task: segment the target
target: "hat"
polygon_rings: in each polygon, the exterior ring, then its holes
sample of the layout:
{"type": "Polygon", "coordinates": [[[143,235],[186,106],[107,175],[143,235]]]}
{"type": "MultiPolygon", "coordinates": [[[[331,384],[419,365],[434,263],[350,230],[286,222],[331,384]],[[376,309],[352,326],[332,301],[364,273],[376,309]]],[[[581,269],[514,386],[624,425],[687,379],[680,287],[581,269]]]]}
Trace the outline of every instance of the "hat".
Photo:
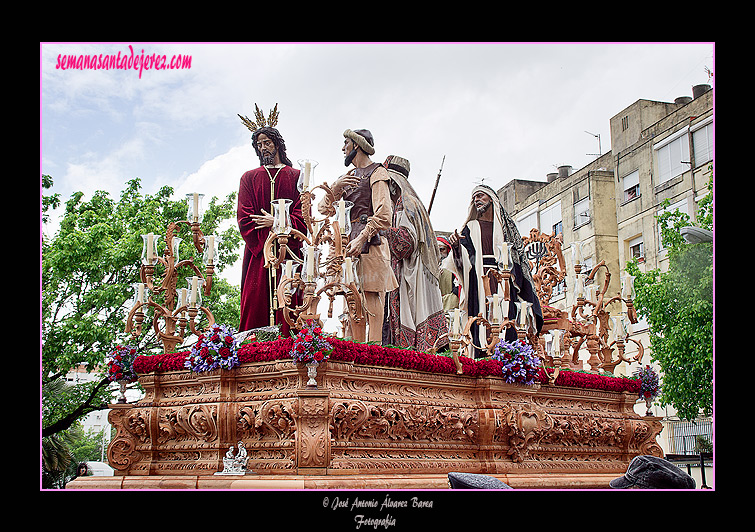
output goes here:
{"type": "Polygon", "coordinates": [[[696,483],[692,477],[670,462],[664,459],[648,455],[641,455],[634,458],[623,476],[612,480],[609,484],[612,488],[623,489],[634,487],[648,489],[695,489],[696,483]]]}
{"type": "Polygon", "coordinates": [[[494,477],[478,474],[452,472],[448,474],[448,483],[452,489],[512,489],[511,487],[494,477]]]}
{"type": "Polygon", "coordinates": [[[352,130],[346,129],[343,134],[344,137],[350,139],[356,143],[363,151],[369,155],[373,155],[375,153],[374,144],[374,139],[370,131],[365,129],[352,130]]]}
{"type": "Polygon", "coordinates": [[[442,243],[448,247],[449,249],[452,247],[450,243],[445,237],[441,236],[437,236],[436,238],[438,242],[442,243]]]}
{"type": "Polygon", "coordinates": [[[410,164],[408,160],[402,157],[394,155],[389,155],[386,159],[384,165],[389,171],[393,171],[398,173],[408,179],[410,170],[410,164]]]}

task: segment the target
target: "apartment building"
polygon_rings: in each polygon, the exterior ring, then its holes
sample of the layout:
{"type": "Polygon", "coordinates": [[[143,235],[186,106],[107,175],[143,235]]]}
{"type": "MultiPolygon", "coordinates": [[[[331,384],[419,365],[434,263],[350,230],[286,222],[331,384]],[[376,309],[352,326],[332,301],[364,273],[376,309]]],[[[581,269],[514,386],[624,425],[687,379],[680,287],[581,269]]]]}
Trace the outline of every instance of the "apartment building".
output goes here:
{"type": "MultiPolygon", "coordinates": [[[[668,256],[662,244],[656,216],[666,209],[673,211],[677,209],[695,219],[699,202],[708,192],[708,182],[713,162],[714,139],[713,92],[708,84],[692,87],[692,97],[683,96],[672,102],[638,100],[610,118],[611,150],[575,172],[571,167],[560,167],[557,173],[548,174],[545,181],[513,180],[497,191],[504,206],[517,222],[520,232],[525,237],[533,226],[542,232],[562,234],[568,273],[566,284],[552,300],[553,306],[568,310],[572,306],[573,264],[568,248],[572,242],[583,241],[584,262],[589,269],[604,259],[611,272],[610,294],[619,294],[627,260],[637,258],[642,271],[668,270],[668,256]]],[[[672,408],[652,405],[653,414],[664,418],[664,438],[659,442],[666,453],[688,453],[693,449],[696,436],[702,435],[712,439],[712,419],[698,419],[693,423],[679,420],[672,408]]],[[[631,335],[646,347],[642,364],[650,364],[650,340],[646,323],[641,320],[628,328],[631,335]]],[[[618,375],[629,375],[634,368],[622,363],[613,372],[618,375]]],[[[626,352],[630,358],[637,353],[636,344],[628,343],[626,352]]],[[[612,316],[622,309],[609,307],[612,316]]],[[[693,474],[698,480],[701,474],[697,471],[693,474]]],[[[644,404],[636,408],[644,412],[644,404]]]]}
{"type": "Polygon", "coordinates": [[[616,212],[619,248],[619,260],[622,267],[630,257],[638,258],[644,270],[659,268],[664,272],[668,267],[668,260],[661,241],[656,216],[663,211],[664,200],[671,202],[667,209],[686,213],[694,221],[698,203],[708,192],[709,167],[713,161],[713,92],[708,85],[693,86],[693,97],[681,97],[670,103],[639,100],[620,112],[610,119],[611,142],[616,178],[616,212]]]}

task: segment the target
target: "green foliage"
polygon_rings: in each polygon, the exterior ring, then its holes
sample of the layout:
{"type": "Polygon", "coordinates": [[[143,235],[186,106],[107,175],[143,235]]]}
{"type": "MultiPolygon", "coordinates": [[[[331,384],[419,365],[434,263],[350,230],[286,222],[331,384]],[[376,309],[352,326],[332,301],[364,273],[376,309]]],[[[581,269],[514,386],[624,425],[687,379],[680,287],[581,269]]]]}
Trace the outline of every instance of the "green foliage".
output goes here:
{"type": "MultiPolygon", "coordinates": [[[[688,215],[676,211],[664,213],[658,216],[664,246],[668,249],[669,269],[662,273],[657,269],[642,273],[635,261],[628,262],[627,271],[636,277],[635,284],[636,294],[635,307],[648,321],[651,336],[652,358],[661,367],[662,379],[661,406],[672,405],[677,411],[680,418],[693,420],[700,414],[713,415],[713,243],[687,244],[681,234],[680,229],[691,224],[688,215]]],[[[701,203],[696,221],[698,226],[713,230],[712,197],[712,168],[709,187],[711,191],[701,203]]]]}
{"type": "MultiPolygon", "coordinates": [[[[165,186],[154,195],[142,194],[139,178],[127,183],[117,202],[105,192],[97,190],[87,202],[82,192],[75,192],[66,203],[59,230],[52,236],[42,235],[42,384],[61,378],[70,369],[83,363],[91,370],[101,367],[108,352],[118,344],[129,343],[143,352],[162,350],[150,322],[146,322],[138,343],[125,334],[125,323],[133,298],[133,284],[138,282],[142,245],[141,235],[151,232],[163,236],[170,222],[186,220],[188,207],[185,201],[172,201],[173,188],[165,186]]],[[[217,321],[238,327],[239,320],[239,288],[216,276],[237,259],[241,238],[235,223],[227,223],[227,228],[221,231],[221,224],[235,216],[235,192],[222,201],[212,197],[200,228],[205,235],[216,234],[221,235],[211,297],[205,298],[205,305],[213,311],[217,321]]],[[[43,434],[65,429],[81,416],[105,406],[109,396],[104,376],[100,382],[71,386],[59,397],[48,397],[43,418],[43,434]]],[[[189,226],[181,225],[177,234],[182,238],[179,253],[180,259],[191,258],[201,268],[201,257],[194,247],[189,226]]],[[[42,197],[42,219],[47,223],[49,210],[60,205],[59,194],[42,197]]],[[[43,176],[42,187],[49,190],[53,184],[51,176],[43,176]]],[[[179,270],[179,288],[186,285],[179,270]]],[[[187,267],[186,276],[192,275],[187,267]]]]}

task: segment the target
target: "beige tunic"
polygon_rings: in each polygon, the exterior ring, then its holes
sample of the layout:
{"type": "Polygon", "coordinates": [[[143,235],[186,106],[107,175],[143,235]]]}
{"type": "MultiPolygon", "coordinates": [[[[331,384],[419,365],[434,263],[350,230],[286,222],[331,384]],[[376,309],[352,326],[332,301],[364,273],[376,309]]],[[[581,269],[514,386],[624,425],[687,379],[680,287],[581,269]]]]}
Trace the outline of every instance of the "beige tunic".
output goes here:
{"type": "MultiPolygon", "coordinates": [[[[390,264],[391,255],[389,245],[385,236],[380,236],[381,245],[370,245],[368,253],[360,255],[357,265],[357,272],[363,292],[387,292],[396,289],[399,285],[390,264]]],[[[370,177],[373,213],[363,231],[368,240],[380,231],[390,229],[392,218],[392,206],[388,184],[390,178],[385,168],[379,166],[370,177]]]]}

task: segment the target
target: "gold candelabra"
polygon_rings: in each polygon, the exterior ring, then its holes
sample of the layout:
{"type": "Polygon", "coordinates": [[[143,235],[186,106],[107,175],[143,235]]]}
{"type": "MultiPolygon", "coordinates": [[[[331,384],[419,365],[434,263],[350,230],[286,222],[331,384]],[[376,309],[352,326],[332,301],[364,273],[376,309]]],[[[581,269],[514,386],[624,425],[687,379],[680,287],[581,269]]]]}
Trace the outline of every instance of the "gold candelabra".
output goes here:
{"type": "Polygon", "coordinates": [[[336,202],[331,188],[325,183],[309,188],[317,161],[299,160],[301,168],[299,185],[302,212],[307,234],[292,227],[290,216],[291,200],[273,200],[273,225],[264,246],[265,267],[275,271],[283,265],[282,276],[275,289],[273,304],[282,309],[283,317],[291,328],[297,330],[303,328],[309,320],[323,325],[318,309],[319,303],[323,294],[329,298],[328,317],[332,317],[334,300],[339,295],[344,297],[348,314],[352,323],[360,323],[364,318],[356,268],[357,260],[345,255],[351,227],[350,216],[351,202],[340,200],[336,202]],[[320,208],[325,217],[317,220],[311,212],[316,189],[320,189],[326,194],[320,208]],[[289,242],[292,238],[301,242],[303,246],[303,257],[299,257],[289,248],[289,242]],[[323,258],[323,251],[326,246],[329,252],[327,258],[323,258]]]}
{"type": "Polygon", "coordinates": [[[189,212],[188,220],[169,223],[165,236],[165,246],[161,256],[158,245],[160,235],[149,234],[143,235],[142,263],[140,267],[140,282],[134,285],[135,296],[133,305],[126,319],[126,331],[136,340],[142,333],[142,325],[145,320],[145,309],[154,308],[152,326],[166,353],[174,352],[177,346],[185,340],[187,329],[196,335],[202,334],[198,327],[200,312],[206,316],[210,327],[216,321],[208,308],[202,305],[202,294],[210,296],[219,238],[213,235],[206,236],[199,230],[202,217],[201,206],[202,194],[188,194],[189,212]],[[202,260],[205,268],[203,273],[193,259],[179,260],[179,244],[184,240],[175,234],[183,227],[190,228],[195,249],[202,254],[202,260]],[[192,273],[185,288],[178,288],[178,275],[181,268],[188,268],[192,273]],[[157,264],[164,268],[161,280],[155,277],[157,264]],[[163,304],[158,303],[152,296],[163,293],[163,304]]]}
{"type": "Polygon", "coordinates": [[[527,258],[538,261],[533,270],[533,281],[547,322],[539,333],[534,326],[534,315],[528,302],[521,300],[515,303],[518,313],[515,319],[508,318],[511,301],[509,283],[511,278],[510,243],[498,249],[497,266],[489,268],[482,277],[486,299],[486,315],[469,316],[462,326],[459,308],[453,310],[450,317],[451,325],[448,335],[450,347],[459,375],[463,370],[458,356],[476,349],[491,355],[509,327],[515,328],[519,340],[530,344],[538,355],[554,371],[547,376],[552,385],[562,368],[581,367],[578,357],[583,344],[590,355],[588,362],[591,372],[596,373],[602,370],[611,374],[619,363],[640,362],[644,354],[643,343],[629,335],[627,323],[638,323],[637,314],[633,304],[634,295],[633,276],[624,276],[621,293],[614,297],[607,297],[611,274],[604,260],[583,275],[582,242],[575,242],[572,247],[575,281],[574,293],[576,301],[569,312],[556,309],[548,305],[554,286],[564,280],[566,272],[560,241],[553,235],[542,235],[534,228],[529,238],[524,239],[527,258]],[[617,301],[627,308],[618,316],[611,316],[606,308],[617,301]],[[480,337],[480,346],[474,343],[471,331],[474,326],[484,327],[485,338],[480,337]],[[601,269],[605,269],[605,281],[600,289],[592,283],[601,269]],[[626,346],[630,341],[637,346],[637,354],[630,358],[626,356],[626,346]],[[499,287],[498,293],[491,294],[489,281],[494,277],[499,287]]]}
{"type": "Polygon", "coordinates": [[[576,300],[570,312],[570,326],[566,332],[566,344],[572,348],[571,363],[576,363],[579,349],[584,344],[590,355],[588,362],[593,373],[601,369],[612,374],[615,367],[622,362],[639,362],[644,354],[644,348],[641,342],[631,337],[627,330],[627,321],[632,324],[638,323],[636,311],[633,304],[634,294],[634,277],[626,275],[623,280],[621,293],[613,297],[607,297],[611,274],[604,260],[599,263],[586,274],[582,274],[581,243],[574,243],[572,247],[574,259],[575,283],[575,294],[576,300]],[[611,316],[606,308],[615,302],[622,303],[627,308],[618,316],[611,316]],[[586,287],[586,283],[594,281],[597,274],[601,269],[605,269],[605,278],[602,288],[592,285],[586,287]],[[625,348],[628,342],[634,343],[638,349],[637,354],[632,359],[625,357],[625,348]]]}

